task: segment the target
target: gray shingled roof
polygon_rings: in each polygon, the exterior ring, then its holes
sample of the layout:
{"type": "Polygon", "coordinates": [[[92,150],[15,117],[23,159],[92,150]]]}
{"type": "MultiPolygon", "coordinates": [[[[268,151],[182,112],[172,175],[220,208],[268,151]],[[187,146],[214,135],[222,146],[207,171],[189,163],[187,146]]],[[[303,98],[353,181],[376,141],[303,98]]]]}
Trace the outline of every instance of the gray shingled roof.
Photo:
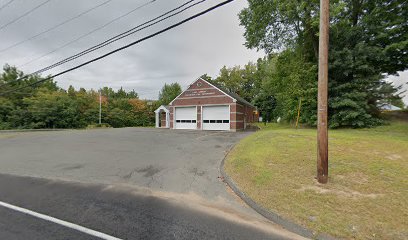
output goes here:
{"type": "MultiPolygon", "coordinates": [[[[239,94],[233,93],[231,92],[222,87],[216,83],[215,83],[212,81],[210,82],[209,83],[215,86],[224,92],[231,97],[235,99],[239,102],[244,104],[255,108],[255,106],[238,95],[239,94]]],[[[205,81],[208,81],[204,79],[202,79],[205,81]]]]}

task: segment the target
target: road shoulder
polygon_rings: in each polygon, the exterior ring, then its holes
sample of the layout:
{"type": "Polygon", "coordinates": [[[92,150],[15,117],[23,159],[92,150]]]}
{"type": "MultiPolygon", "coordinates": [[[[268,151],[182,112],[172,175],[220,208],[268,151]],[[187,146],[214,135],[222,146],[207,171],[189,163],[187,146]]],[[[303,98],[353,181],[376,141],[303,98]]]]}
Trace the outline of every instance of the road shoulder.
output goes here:
{"type": "Polygon", "coordinates": [[[238,196],[250,207],[258,213],[267,219],[275,223],[292,232],[304,237],[309,238],[323,240],[332,240],[336,239],[327,235],[320,234],[316,236],[312,231],[302,226],[283,218],[278,214],[268,210],[263,207],[252,199],[241,190],[239,188],[232,178],[226,173],[224,169],[224,165],[229,153],[235,146],[234,144],[230,149],[221,162],[220,169],[221,174],[224,180],[237,196],[238,196]]]}

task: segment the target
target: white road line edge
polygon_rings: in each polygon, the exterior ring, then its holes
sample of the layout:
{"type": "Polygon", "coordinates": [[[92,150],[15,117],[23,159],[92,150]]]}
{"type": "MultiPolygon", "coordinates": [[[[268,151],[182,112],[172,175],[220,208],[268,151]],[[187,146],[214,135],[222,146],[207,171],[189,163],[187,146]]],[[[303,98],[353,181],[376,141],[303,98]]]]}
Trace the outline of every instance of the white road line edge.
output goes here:
{"type": "Polygon", "coordinates": [[[65,227],[85,233],[102,239],[109,240],[123,240],[100,232],[69,222],[62,220],[46,215],[39,213],[23,208],[16,206],[0,201],[0,206],[20,212],[29,215],[57,224],[61,225],[65,227]]]}

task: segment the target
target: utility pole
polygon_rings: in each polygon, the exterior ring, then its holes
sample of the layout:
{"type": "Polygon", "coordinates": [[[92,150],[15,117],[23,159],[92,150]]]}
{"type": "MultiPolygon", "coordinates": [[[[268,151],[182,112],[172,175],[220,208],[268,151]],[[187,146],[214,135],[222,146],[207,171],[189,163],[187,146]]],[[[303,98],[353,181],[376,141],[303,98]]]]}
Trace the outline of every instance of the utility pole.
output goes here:
{"type": "Polygon", "coordinates": [[[300,116],[301,104],[302,99],[300,97],[299,100],[298,113],[296,123],[296,129],[298,129],[298,125],[300,116]]]}
{"type": "Polygon", "coordinates": [[[319,57],[318,80],[318,123],[317,146],[317,179],[319,183],[327,184],[328,178],[328,113],[327,115],[328,107],[328,58],[329,36],[329,0],[320,0],[320,20],[319,43],[319,57]]]}
{"type": "Polygon", "coordinates": [[[101,125],[101,112],[102,114],[101,105],[102,99],[101,90],[99,92],[99,125],[101,125]]]}

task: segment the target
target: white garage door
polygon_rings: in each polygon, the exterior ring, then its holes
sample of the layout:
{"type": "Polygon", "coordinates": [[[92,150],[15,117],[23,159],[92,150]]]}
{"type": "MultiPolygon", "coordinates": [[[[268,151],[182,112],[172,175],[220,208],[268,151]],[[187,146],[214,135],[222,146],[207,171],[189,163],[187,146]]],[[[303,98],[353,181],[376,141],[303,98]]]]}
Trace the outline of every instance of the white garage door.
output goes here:
{"type": "Polygon", "coordinates": [[[202,117],[203,121],[202,125],[204,130],[230,130],[230,113],[229,106],[227,105],[225,106],[203,106],[203,115],[202,117]]]}
{"type": "Polygon", "coordinates": [[[175,128],[178,129],[196,129],[197,127],[197,118],[196,107],[176,107],[175,110],[175,128]]]}

